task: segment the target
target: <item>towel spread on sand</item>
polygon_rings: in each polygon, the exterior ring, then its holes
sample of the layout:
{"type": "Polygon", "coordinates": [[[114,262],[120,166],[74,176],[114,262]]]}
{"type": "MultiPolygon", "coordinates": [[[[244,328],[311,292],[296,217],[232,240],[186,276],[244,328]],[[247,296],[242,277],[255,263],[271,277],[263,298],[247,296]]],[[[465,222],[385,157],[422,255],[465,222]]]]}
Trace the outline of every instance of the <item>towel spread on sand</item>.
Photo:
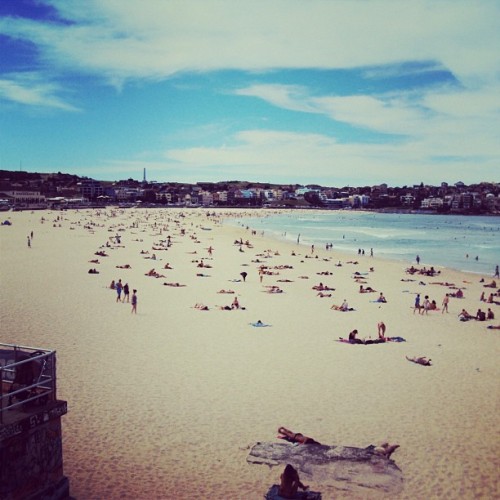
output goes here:
{"type": "Polygon", "coordinates": [[[388,338],[384,339],[386,340],[376,339],[370,339],[366,340],[356,339],[355,341],[351,341],[348,339],[340,338],[336,341],[344,343],[353,344],[365,345],[378,344],[382,344],[390,342],[407,342],[405,341],[407,340],[402,337],[392,337],[388,338]]]}

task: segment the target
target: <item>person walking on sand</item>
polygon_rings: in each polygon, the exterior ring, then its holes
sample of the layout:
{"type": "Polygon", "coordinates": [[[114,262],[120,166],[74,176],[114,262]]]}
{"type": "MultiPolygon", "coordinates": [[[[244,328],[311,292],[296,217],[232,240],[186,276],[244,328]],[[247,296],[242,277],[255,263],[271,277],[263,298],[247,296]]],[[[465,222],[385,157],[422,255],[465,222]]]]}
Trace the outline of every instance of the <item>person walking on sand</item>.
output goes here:
{"type": "Polygon", "coordinates": [[[416,262],[418,266],[420,262],[420,257],[418,254],[416,257],[416,262]]]}
{"type": "Polygon", "coordinates": [[[420,294],[417,294],[416,299],[415,297],[414,310],[414,315],[416,310],[417,311],[418,310],[420,314],[420,294]]]}
{"type": "Polygon", "coordinates": [[[132,314],[136,314],[137,312],[137,301],[138,303],[137,294],[137,290],[135,289],[134,288],[131,300],[132,307],[131,312],[132,314]]]}
{"type": "Polygon", "coordinates": [[[129,303],[130,294],[129,293],[129,287],[128,283],[126,283],[123,288],[123,292],[124,296],[123,297],[123,302],[125,302],[129,303]]]}
{"type": "Polygon", "coordinates": [[[123,288],[122,282],[121,279],[119,279],[115,286],[115,287],[117,294],[116,302],[121,302],[121,295],[123,288]]]}
{"type": "Polygon", "coordinates": [[[446,294],[444,298],[443,297],[442,307],[443,305],[442,312],[443,314],[446,310],[447,314],[449,312],[448,310],[449,298],[449,294],[446,294]]]}
{"type": "Polygon", "coordinates": [[[500,278],[500,274],[499,265],[496,265],[495,271],[494,278],[500,278]]]}
{"type": "Polygon", "coordinates": [[[428,315],[428,312],[430,308],[430,304],[431,304],[428,296],[426,295],[424,299],[423,307],[420,311],[420,314],[424,314],[428,315]]]}

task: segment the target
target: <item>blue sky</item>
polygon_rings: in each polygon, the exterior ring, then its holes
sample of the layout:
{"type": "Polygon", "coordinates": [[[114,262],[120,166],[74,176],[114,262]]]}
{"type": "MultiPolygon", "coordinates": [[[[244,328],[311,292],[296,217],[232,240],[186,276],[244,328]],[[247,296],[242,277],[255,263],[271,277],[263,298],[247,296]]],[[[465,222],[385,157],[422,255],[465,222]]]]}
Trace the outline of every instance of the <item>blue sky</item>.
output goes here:
{"type": "Polygon", "coordinates": [[[184,182],[237,180],[334,186],[379,184],[404,185],[420,183],[500,181],[500,2],[493,0],[398,0],[171,0],[0,0],[0,169],[73,173],[104,180],[141,179],[144,167],[149,180],[184,182]]]}

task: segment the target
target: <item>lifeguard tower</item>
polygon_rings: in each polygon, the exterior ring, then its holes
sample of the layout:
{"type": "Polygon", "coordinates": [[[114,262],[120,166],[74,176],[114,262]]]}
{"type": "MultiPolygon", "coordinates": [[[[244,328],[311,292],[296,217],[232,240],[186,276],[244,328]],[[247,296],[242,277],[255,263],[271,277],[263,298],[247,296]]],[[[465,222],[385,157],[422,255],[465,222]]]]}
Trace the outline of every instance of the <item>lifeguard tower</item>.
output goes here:
{"type": "Polygon", "coordinates": [[[61,417],[67,413],[67,403],[56,398],[56,352],[44,349],[0,343],[0,498],[4,500],[30,499],[57,500],[69,498],[69,482],[63,473],[63,463],[61,417]]]}

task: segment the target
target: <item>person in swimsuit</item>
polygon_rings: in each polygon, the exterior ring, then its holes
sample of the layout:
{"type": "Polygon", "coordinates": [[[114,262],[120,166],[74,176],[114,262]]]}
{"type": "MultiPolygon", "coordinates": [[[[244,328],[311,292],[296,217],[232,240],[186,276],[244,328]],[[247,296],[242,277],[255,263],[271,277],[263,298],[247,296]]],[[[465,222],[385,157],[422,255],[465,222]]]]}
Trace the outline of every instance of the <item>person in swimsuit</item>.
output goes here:
{"type": "Polygon", "coordinates": [[[281,426],[278,430],[278,438],[286,440],[293,443],[308,444],[321,444],[315,440],[300,433],[295,433],[281,426]]]}

